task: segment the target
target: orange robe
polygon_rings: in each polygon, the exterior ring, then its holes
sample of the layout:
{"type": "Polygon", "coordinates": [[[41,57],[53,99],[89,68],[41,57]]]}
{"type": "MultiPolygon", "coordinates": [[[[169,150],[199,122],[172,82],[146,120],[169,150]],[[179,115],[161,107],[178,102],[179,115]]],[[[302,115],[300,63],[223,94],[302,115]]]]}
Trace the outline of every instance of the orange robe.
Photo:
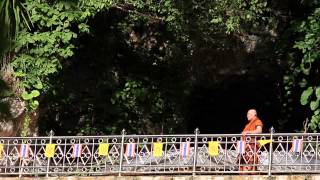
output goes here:
{"type": "MultiPolygon", "coordinates": [[[[259,148],[259,144],[254,140],[256,139],[252,139],[249,143],[246,144],[245,152],[243,155],[239,155],[239,159],[241,164],[240,169],[240,171],[255,171],[258,163],[258,156],[257,151],[259,148]],[[244,164],[249,164],[247,165],[242,165],[244,164]]],[[[247,124],[243,130],[244,131],[252,131],[256,130],[257,126],[261,126],[261,128],[263,128],[263,124],[261,120],[257,118],[253,120],[252,120],[247,124]]],[[[241,137],[243,138],[244,141],[245,139],[245,137],[241,137]]]]}
{"type": "Polygon", "coordinates": [[[258,118],[254,119],[256,120],[251,120],[245,127],[243,130],[244,131],[253,131],[258,127],[256,126],[261,126],[261,128],[263,128],[263,124],[261,120],[258,118]]]}

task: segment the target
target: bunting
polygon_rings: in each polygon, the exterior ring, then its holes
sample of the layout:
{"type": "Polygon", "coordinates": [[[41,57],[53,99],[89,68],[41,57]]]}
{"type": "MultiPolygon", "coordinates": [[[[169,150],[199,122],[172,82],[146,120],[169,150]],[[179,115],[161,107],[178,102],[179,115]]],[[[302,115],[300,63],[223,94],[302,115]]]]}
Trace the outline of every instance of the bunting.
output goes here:
{"type": "Polygon", "coordinates": [[[20,158],[28,158],[29,156],[29,146],[31,145],[27,144],[21,144],[20,149],[20,158]]]}
{"type": "Polygon", "coordinates": [[[260,146],[263,146],[267,144],[272,142],[272,140],[270,139],[268,140],[264,139],[262,140],[258,140],[258,144],[259,142],[260,146]]]}
{"type": "Polygon", "coordinates": [[[4,146],[3,144],[0,144],[0,158],[2,158],[4,146]]]}
{"type": "Polygon", "coordinates": [[[244,154],[245,152],[245,148],[246,144],[244,140],[243,142],[241,139],[241,141],[237,141],[237,153],[240,154],[244,154]]]}
{"type": "Polygon", "coordinates": [[[73,154],[72,154],[74,158],[79,157],[81,157],[82,151],[82,144],[74,144],[73,147],[73,154]]]}
{"type": "Polygon", "coordinates": [[[303,139],[294,139],[292,144],[292,148],[293,152],[301,153],[300,152],[302,151],[303,145],[303,139]]]}
{"type": "Polygon", "coordinates": [[[190,142],[181,142],[180,147],[180,153],[181,157],[185,158],[189,156],[190,156],[190,142]]]}
{"type": "Polygon", "coordinates": [[[98,154],[101,156],[108,156],[109,152],[109,144],[107,143],[100,143],[98,149],[98,154]]]}
{"type": "Polygon", "coordinates": [[[219,141],[211,141],[209,142],[208,143],[208,152],[209,156],[218,156],[219,154],[219,141]]]}
{"type": "Polygon", "coordinates": [[[45,152],[45,156],[48,158],[50,158],[54,157],[55,150],[56,144],[46,144],[45,152]]]}
{"type": "Polygon", "coordinates": [[[136,143],[128,143],[127,145],[126,143],[126,148],[125,155],[128,157],[134,157],[135,155],[135,153],[136,143]]]}
{"type": "Polygon", "coordinates": [[[153,143],[153,156],[156,157],[161,157],[163,153],[163,143],[159,142],[155,143],[153,143]]]}

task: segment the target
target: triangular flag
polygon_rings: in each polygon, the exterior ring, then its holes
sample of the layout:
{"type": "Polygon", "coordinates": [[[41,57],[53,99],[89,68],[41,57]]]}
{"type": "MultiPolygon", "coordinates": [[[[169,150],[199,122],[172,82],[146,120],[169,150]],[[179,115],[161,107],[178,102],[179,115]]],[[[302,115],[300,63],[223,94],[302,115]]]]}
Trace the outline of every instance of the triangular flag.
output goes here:
{"type": "Polygon", "coordinates": [[[2,157],[4,146],[3,144],[0,144],[0,158],[2,158],[2,157]]]}
{"type": "Polygon", "coordinates": [[[188,157],[190,154],[190,142],[181,142],[180,147],[180,155],[184,158],[188,157]]]}
{"type": "Polygon", "coordinates": [[[163,143],[159,142],[155,143],[153,143],[153,156],[156,157],[161,157],[163,153],[163,143]]]}
{"type": "Polygon", "coordinates": [[[82,144],[74,144],[73,147],[73,152],[72,156],[75,158],[76,157],[81,157],[82,151],[82,144]]]}
{"type": "Polygon", "coordinates": [[[45,156],[49,158],[55,157],[54,156],[56,144],[46,144],[45,152],[45,156]]]}
{"type": "Polygon", "coordinates": [[[245,141],[239,140],[241,141],[237,141],[237,153],[240,154],[244,154],[245,152],[245,148],[246,144],[245,141]]]}
{"type": "Polygon", "coordinates": [[[109,152],[109,144],[107,143],[100,143],[98,149],[98,154],[101,156],[108,156],[109,152]]]}
{"type": "Polygon", "coordinates": [[[208,152],[209,156],[218,156],[219,154],[219,141],[211,141],[209,142],[208,143],[208,152]]]}
{"type": "Polygon", "coordinates": [[[271,139],[267,140],[268,139],[264,139],[262,140],[258,140],[258,144],[259,142],[260,146],[263,146],[267,144],[272,142],[272,140],[271,139]]]}
{"type": "Polygon", "coordinates": [[[292,144],[292,148],[293,152],[301,153],[300,152],[302,151],[303,145],[303,139],[294,139],[292,144]]]}
{"type": "Polygon", "coordinates": [[[125,155],[128,157],[134,157],[135,155],[135,153],[136,143],[129,143],[127,144],[126,145],[126,150],[125,155]]]}
{"type": "Polygon", "coordinates": [[[20,149],[20,158],[27,158],[29,155],[29,144],[21,144],[20,149]]]}

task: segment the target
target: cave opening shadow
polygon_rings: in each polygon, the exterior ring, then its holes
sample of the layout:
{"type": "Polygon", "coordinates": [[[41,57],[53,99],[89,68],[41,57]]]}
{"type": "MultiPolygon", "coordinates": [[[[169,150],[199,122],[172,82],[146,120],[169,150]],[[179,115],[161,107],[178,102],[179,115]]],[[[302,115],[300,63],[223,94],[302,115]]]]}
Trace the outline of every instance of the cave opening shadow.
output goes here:
{"type": "Polygon", "coordinates": [[[271,126],[277,126],[276,124],[280,114],[280,103],[274,81],[264,78],[243,78],[239,77],[227,82],[218,87],[212,87],[196,86],[192,94],[192,99],[190,105],[190,111],[188,122],[188,132],[192,133],[195,128],[199,128],[201,134],[220,134],[241,133],[242,130],[247,122],[246,114],[249,109],[253,108],[257,110],[259,118],[263,121],[264,125],[263,129],[263,133],[268,133],[271,126]]]}

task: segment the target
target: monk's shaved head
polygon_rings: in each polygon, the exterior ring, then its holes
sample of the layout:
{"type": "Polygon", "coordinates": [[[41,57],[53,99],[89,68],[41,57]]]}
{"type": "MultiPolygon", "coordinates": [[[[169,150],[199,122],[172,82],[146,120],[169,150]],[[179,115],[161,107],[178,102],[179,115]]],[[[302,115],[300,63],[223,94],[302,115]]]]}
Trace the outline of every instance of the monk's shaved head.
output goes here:
{"type": "Polygon", "coordinates": [[[256,109],[249,109],[247,113],[247,119],[250,121],[256,118],[257,118],[257,113],[256,109]]]}
{"type": "Polygon", "coordinates": [[[249,109],[248,112],[250,112],[256,115],[257,115],[257,113],[256,109],[249,109]]]}

